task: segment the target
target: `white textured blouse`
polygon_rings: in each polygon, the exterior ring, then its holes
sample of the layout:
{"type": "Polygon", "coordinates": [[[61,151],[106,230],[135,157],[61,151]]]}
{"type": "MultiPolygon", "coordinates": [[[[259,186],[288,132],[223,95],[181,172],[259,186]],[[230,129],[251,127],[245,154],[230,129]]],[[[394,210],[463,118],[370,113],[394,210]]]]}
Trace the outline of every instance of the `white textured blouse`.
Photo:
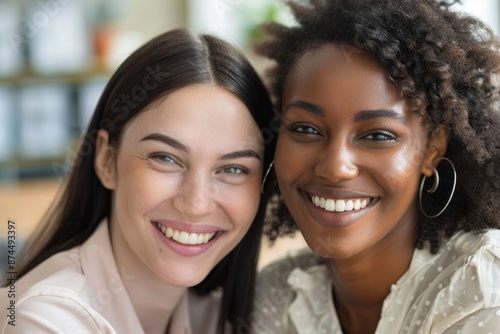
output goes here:
{"type": "MultiPolygon", "coordinates": [[[[500,231],[492,229],[480,234],[459,232],[436,254],[431,254],[427,249],[415,249],[409,269],[396,283],[391,286],[391,291],[384,301],[381,316],[375,333],[380,334],[403,333],[426,334],[442,333],[451,334],[490,334],[500,333],[500,231]]],[[[309,250],[302,250],[270,265],[261,272],[258,281],[254,315],[254,333],[263,334],[301,334],[342,333],[340,325],[332,298],[332,283],[325,260],[316,256],[309,250]]]]}

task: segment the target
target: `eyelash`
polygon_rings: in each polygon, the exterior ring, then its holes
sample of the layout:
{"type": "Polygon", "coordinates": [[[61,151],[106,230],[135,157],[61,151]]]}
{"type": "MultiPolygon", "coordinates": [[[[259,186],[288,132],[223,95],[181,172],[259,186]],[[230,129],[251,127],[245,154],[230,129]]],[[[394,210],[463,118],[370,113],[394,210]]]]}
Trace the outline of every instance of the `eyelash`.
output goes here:
{"type": "Polygon", "coordinates": [[[157,160],[163,163],[174,164],[178,163],[177,162],[175,158],[171,155],[170,154],[162,153],[156,152],[158,153],[153,153],[149,155],[149,158],[157,160]],[[172,161],[166,161],[165,158],[168,158],[172,161]]]}
{"type": "MultiPolygon", "coordinates": [[[[228,165],[220,169],[220,172],[232,175],[247,174],[249,174],[249,170],[246,168],[240,165],[228,165]],[[231,169],[236,169],[239,171],[235,172],[230,172],[231,169]]],[[[153,159],[158,160],[162,163],[173,164],[177,164],[176,160],[172,155],[158,152],[159,153],[154,153],[149,156],[149,157],[153,159]],[[165,159],[167,158],[171,160],[172,161],[166,161],[165,159]]]]}
{"type": "Polygon", "coordinates": [[[397,136],[389,132],[385,131],[375,131],[364,137],[362,138],[377,141],[395,141],[399,138],[397,136]],[[379,136],[383,136],[386,138],[384,139],[376,139],[373,137],[377,137],[379,136]],[[371,136],[373,138],[367,138],[371,136]]]}
{"type": "MultiPolygon", "coordinates": [[[[288,126],[287,129],[291,132],[299,134],[308,135],[320,135],[320,132],[313,126],[309,124],[305,123],[295,123],[288,126]]],[[[365,139],[382,142],[389,141],[397,141],[398,137],[390,132],[386,131],[374,131],[361,139],[365,139]],[[380,140],[380,136],[383,136],[384,138],[380,140]]]]}
{"type": "Polygon", "coordinates": [[[241,174],[249,174],[249,170],[246,168],[242,166],[238,165],[228,165],[230,166],[226,166],[221,169],[221,172],[224,172],[228,174],[232,174],[236,175],[241,174]],[[235,169],[239,170],[239,171],[235,173],[233,172],[229,172],[227,171],[231,169],[235,169]]]}
{"type": "Polygon", "coordinates": [[[314,127],[308,124],[304,123],[294,123],[287,127],[288,130],[295,133],[310,135],[318,135],[320,134],[318,130],[314,127]],[[304,129],[312,129],[312,132],[304,131],[304,129]]]}

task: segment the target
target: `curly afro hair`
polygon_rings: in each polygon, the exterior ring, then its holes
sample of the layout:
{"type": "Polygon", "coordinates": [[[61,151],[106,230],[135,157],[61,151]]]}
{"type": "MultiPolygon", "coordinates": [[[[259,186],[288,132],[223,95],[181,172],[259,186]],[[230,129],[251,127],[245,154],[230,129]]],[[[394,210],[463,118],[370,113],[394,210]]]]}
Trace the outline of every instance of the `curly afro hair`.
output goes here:
{"type": "MultiPolygon", "coordinates": [[[[264,28],[269,37],[256,48],[259,53],[276,61],[276,65],[270,70],[271,89],[275,96],[278,111],[281,105],[281,94],[288,76],[299,58],[306,53],[329,43],[352,46],[373,53],[386,70],[390,79],[401,91],[412,107],[412,112],[423,117],[429,135],[442,123],[448,125],[452,134],[445,156],[453,162],[457,172],[457,184],[455,194],[448,208],[438,218],[430,219],[422,215],[416,247],[421,248],[428,242],[431,252],[435,253],[457,230],[474,231],[500,227],[500,141],[499,92],[496,86],[499,80],[500,58],[500,41],[483,22],[465,14],[452,11],[450,7],[454,2],[422,0],[309,0],[305,2],[288,2],[298,23],[296,26],[288,27],[275,23],[267,24],[264,28]]],[[[282,235],[293,234],[297,228],[283,202],[274,177],[272,181],[276,194],[265,228],[266,234],[273,240],[282,235]]]]}

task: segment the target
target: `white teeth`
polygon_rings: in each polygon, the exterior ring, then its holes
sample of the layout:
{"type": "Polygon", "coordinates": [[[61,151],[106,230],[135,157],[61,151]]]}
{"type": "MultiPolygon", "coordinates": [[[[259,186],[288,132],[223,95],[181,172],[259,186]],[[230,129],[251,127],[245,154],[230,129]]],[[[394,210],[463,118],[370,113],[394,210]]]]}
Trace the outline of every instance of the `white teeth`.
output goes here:
{"type": "Polygon", "coordinates": [[[189,245],[194,245],[205,244],[209,242],[215,234],[215,232],[209,233],[189,233],[185,231],[181,231],[175,230],[170,227],[165,227],[163,224],[155,223],[159,230],[161,230],[164,235],[169,238],[174,240],[179,243],[189,245]]]}
{"type": "Polygon", "coordinates": [[[192,244],[197,244],[198,240],[198,235],[196,233],[192,233],[190,234],[189,235],[189,242],[187,243],[192,244]]]}
{"type": "Polygon", "coordinates": [[[174,240],[178,241],[180,243],[184,244],[188,244],[189,242],[189,234],[187,232],[183,231],[181,231],[177,240],[174,237],[174,240]]]}
{"type": "Polygon", "coordinates": [[[343,200],[336,200],[335,203],[335,211],[339,212],[343,212],[345,209],[345,201],[343,200]]]}
{"type": "Polygon", "coordinates": [[[325,202],[325,204],[324,209],[328,211],[334,211],[335,209],[335,201],[331,199],[327,199],[325,202]]]}
{"type": "Polygon", "coordinates": [[[313,204],[326,210],[326,211],[339,212],[358,210],[365,208],[370,202],[370,199],[350,199],[346,200],[342,199],[332,200],[334,199],[328,199],[317,196],[312,196],[311,200],[313,204]]]}

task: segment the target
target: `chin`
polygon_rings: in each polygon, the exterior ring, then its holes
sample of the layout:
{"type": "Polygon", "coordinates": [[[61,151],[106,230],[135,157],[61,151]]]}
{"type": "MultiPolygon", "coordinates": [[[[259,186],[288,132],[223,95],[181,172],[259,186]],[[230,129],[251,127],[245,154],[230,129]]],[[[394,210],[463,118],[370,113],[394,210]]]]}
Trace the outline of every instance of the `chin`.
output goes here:
{"type": "Polygon", "coordinates": [[[194,277],[192,276],[188,277],[178,276],[174,278],[170,275],[167,277],[162,278],[164,279],[160,279],[166,284],[172,286],[178,287],[189,288],[197,285],[203,281],[203,279],[207,276],[201,277],[194,277]]]}
{"type": "Polygon", "coordinates": [[[191,270],[188,268],[182,267],[177,270],[172,270],[172,269],[167,272],[163,271],[158,274],[162,276],[158,276],[161,281],[168,285],[179,287],[183,287],[187,288],[195,286],[202,282],[208,275],[210,273],[199,269],[199,268],[191,270]]]}
{"type": "Polygon", "coordinates": [[[349,250],[339,249],[338,250],[334,250],[327,252],[325,252],[313,250],[315,254],[321,257],[330,259],[335,260],[343,260],[348,259],[360,253],[353,250],[349,250]]]}
{"type": "Polygon", "coordinates": [[[349,258],[356,255],[360,253],[359,249],[355,248],[353,244],[346,241],[341,241],[327,236],[324,238],[316,238],[313,240],[308,240],[309,238],[305,235],[304,238],[310,249],[317,255],[321,257],[326,258],[340,260],[349,258]]]}

